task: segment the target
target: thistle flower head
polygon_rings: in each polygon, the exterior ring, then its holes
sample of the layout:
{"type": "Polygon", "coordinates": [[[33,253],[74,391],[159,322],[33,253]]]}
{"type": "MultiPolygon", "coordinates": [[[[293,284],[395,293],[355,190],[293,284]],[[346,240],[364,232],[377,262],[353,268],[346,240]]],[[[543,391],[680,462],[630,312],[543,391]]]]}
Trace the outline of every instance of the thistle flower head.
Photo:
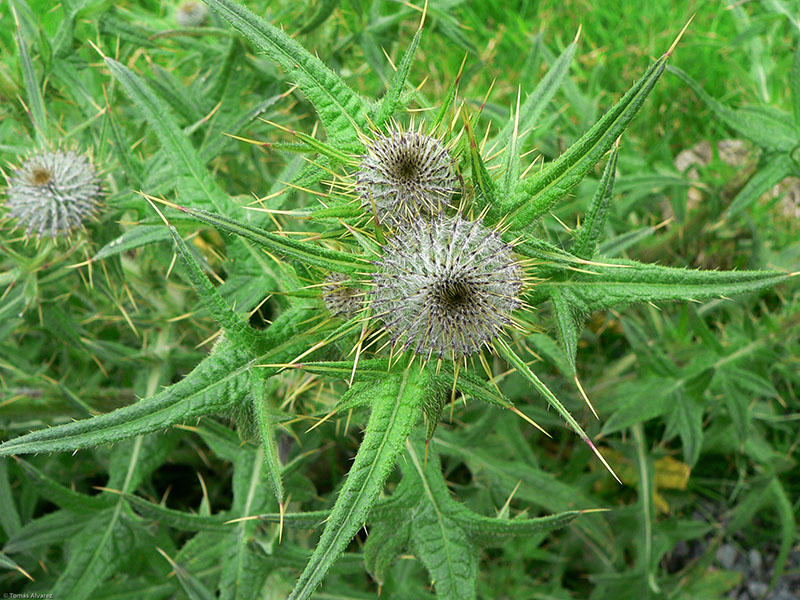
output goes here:
{"type": "Polygon", "coordinates": [[[397,130],[388,135],[379,137],[371,142],[357,174],[356,191],[361,199],[362,208],[370,211],[374,208],[381,223],[393,227],[409,222],[418,215],[429,216],[439,213],[443,207],[449,205],[451,197],[456,190],[457,179],[453,171],[453,161],[447,149],[435,138],[423,134],[412,128],[407,131],[397,130]]]}
{"type": "Polygon", "coordinates": [[[26,227],[26,235],[36,232],[39,236],[56,237],[69,233],[78,228],[96,211],[101,188],[94,167],[87,157],[71,151],[59,151],[43,152],[32,155],[9,175],[6,205],[10,208],[9,216],[18,220],[18,226],[26,227]]]}
{"type": "Polygon", "coordinates": [[[191,0],[187,0],[178,6],[175,13],[175,19],[177,24],[182,27],[198,27],[203,24],[207,17],[207,6],[201,2],[191,0]]]}
{"type": "Polygon", "coordinates": [[[331,273],[325,280],[323,287],[323,300],[330,313],[335,316],[347,318],[351,317],[357,313],[362,307],[361,291],[356,288],[343,285],[343,282],[348,281],[348,277],[339,273],[331,273]]]}
{"type": "Polygon", "coordinates": [[[387,242],[372,278],[375,284],[372,305],[375,312],[395,341],[428,358],[433,355],[454,360],[474,353],[497,337],[505,325],[510,323],[510,315],[521,303],[519,297],[522,286],[523,270],[512,254],[512,248],[502,240],[497,231],[484,227],[480,221],[465,220],[460,214],[450,218],[442,214],[432,220],[416,219],[401,229],[387,242]]]}

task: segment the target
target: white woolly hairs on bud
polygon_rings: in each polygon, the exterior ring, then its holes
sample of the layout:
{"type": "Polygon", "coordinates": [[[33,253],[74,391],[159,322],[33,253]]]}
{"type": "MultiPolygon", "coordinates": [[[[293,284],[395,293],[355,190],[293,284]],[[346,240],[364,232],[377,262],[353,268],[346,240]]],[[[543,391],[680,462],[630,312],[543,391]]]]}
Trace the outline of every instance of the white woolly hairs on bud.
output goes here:
{"type": "Polygon", "coordinates": [[[372,141],[356,175],[356,191],[360,198],[362,207],[372,213],[373,207],[381,224],[394,227],[407,223],[418,216],[430,217],[439,213],[446,206],[450,206],[451,197],[456,191],[458,182],[453,169],[453,160],[445,146],[438,139],[420,133],[412,128],[407,131],[398,130],[372,141]]]}
{"type": "Polygon", "coordinates": [[[395,342],[427,358],[433,355],[452,360],[475,353],[492,342],[511,321],[510,314],[522,304],[519,297],[522,288],[524,271],[513,255],[511,246],[503,242],[497,231],[484,227],[480,221],[470,221],[459,215],[452,217],[440,215],[432,220],[418,219],[399,229],[384,247],[381,259],[375,262],[379,270],[373,276],[372,308],[395,342]]]}
{"type": "Polygon", "coordinates": [[[28,236],[35,233],[42,237],[57,237],[68,234],[83,225],[97,210],[101,188],[95,169],[88,158],[73,151],[57,150],[33,154],[11,173],[8,179],[7,199],[5,204],[9,209],[9,216],[18,220],[18,227],[24,227],[28,236]]]}

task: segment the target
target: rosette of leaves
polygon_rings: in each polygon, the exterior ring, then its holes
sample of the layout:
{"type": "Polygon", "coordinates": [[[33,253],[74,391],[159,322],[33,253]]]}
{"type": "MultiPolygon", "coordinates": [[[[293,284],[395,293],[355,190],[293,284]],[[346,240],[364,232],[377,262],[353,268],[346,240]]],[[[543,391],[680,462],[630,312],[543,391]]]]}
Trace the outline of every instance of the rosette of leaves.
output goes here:
{"type": "MultiPolygon", "coordinates": [[[[115,59],[105,58],[105,64],[145,117],[180,176],[178,203],[165,202],[180,212],[169,212],[166,230],[176,245],[185,275],[224,332],[224,342],[181,381],[134,404],[109,413],[24,435],[0,445],[1,455],[69,451],[137,437],[221,411],[247,407],[255,423],[260,445],[251,467],[250,492],[260,487],[260,461],[280,511],[269,519],[283,523],[304,518],[285,513],[284,473],[275,438],[277,419],[264,400],[272,377],[289,367],[353,383],[334,408],[338,412],[369,408],[362,443],[329,513],[307,515],[305,523],[325,519],[322,533],[289,597],[294,600],[310,598],[365,522],[374,521],[376,538],[366,550],[369,569],[377,579],[402,548],[412,547],[429,571],[439,598],[475,597],[476,551],[486,540],[564,525],[577,515],[571,512],[518,523],[504,517],[489,518],[469,512],[450,496],[437,463],[434,428],[444,403],[458,393],[519,412],[478,366],[453,363],[410,365],[410,354],[393,358],[370,349],[348,353],[364,339],[363,314],[344,321],[315,319],[324,304],[319,289],[330,271],[355,280],[373,272],[383,233],[378,227],[354,227],[370,221],[350,199],[330,192],[322,208],[297,212],[326,228],[316,241],[298,240],[262,223],[250,223],[205,166],[205,161],[145,81],[115,59]],[[264,257],[282,257],[280,274],[265,279],[286,294],[279,315],[263,330],[255,330],[210,281],[170,219],[198,222],[236,236],[232,246],[239,264],[273,273],[274,264],[264,257]],[[407,453],[402,482],[388,499],[378,500],[402,453],[407,453]],[[429,454],[426,462],[416,426],[423,413],[428,423],[429,454]],[[338,348],[346,346],[334,360],[324,351],[338,348]],[[397,525],[411,511],[408,527],[397,525]],[[317,293],[309,293],[308,281],[316,285],[317,293]]],[[[566,77],[576,47],[574,43],[563,52],[533,92],[517,108],[514,119],[494,137],[494,145],[505,148],[500,177],[492,177],[473,134],[474,118],[466,116],[464,141],[454,153],[465,176],[475,214],[485,212],[485,225],[497,228],[516,253],[534,260],[533,275],[542,281],[526,291],[522,300],[535,307],[549,301],[570,374],[574,376],[577,343],[585,318],[593,311],[626,304],[672,300],[700,300],[758,291],[784,281],[788,274],[770,271],[708,272],[658,266],[596,255],[611,197],[616,161],[614,145],[661,76],[672,49],[654,62],[628,92],[561,156],[530,176],[521,169],[521,150],[525,137],[566,77]],[[588,214],[566,250],[538,238],[536,224],[611,152],[588,214]]],[[[372,128],[383,128],[408,100],[406,80],[422,31],[418,32],[404,54],[384,96],[376,102],[365,99],[293,39],[232,0],[210,0],[206,3],[258,50],[276,63],[314,106],[327,138],[324,142],[309,134],[295,133],[300,150],[316,156],[292,179],[296,187],[308,188],[324,180],[333,171],[350,167],[365,150],[361,139],[372,128]]],[[[227,549],[218,583],[225,597],[253,597],[260,557],[247,542],[252,531],[244,524],[223,545],[227,549]]],[[[492,340],[496,350],[596,452],[582,427],[528,365],[524,351],[525,331],[492,340]]],[[[143,506],[128,484],[112,516],[130,508],[160,514],[159,519],[201,530],[211,521],[143,506]]],[[[432,119],[432,129],[444,123],[457,98],[454,82],[432,119]]],[[[256,516],[262,503],[244,502],[236,506],[239,518],[256,516]]],[[[186,588],[207,593],[181,566],[179,573],[186,588]]],[[[87,597],[93,584],[81,578],[80,594],[70,597],[87,597]]],[[[101,561],[102,546],[98,545],[93,565],[101,561]]],[[[70,581],[58,589],[69,596],[70,581]]],[[[109,531],[122,534],[114,520],[109,531]]],[[[112,543],[110,533],[99,544],[112,543]]]]}

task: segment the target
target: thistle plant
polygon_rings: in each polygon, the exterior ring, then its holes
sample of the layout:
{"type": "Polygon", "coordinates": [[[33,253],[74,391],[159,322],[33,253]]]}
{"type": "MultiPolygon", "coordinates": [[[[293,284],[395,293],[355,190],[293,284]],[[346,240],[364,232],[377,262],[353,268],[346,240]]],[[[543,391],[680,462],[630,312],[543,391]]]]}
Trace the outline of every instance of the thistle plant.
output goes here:
{"type": "Polygon", "coordinates": [[[429,220],[419,217],[400,229],[386,244],[372,276],[375,288],[372,294],[372,306],[376,316],[402,350],[411,349],[428,360],[434,355],[454,361],[473,354],[490,345],[506,324],[511,324],[511,313],[520,306],[523,271],[518,261],[513,257],[511,246],[505,243],[498,232],[484,227],[479,220],[466,220],[460,214],[453,217],[439,216],[429,220]]]}
{"type": "Polygon", "coordinates": [[[356,175],[356,188],[363,209],[374,212],[380,223],[389,226],[396,226],[410,221],[420,216],[426,218],[437,214],[451,205],[453,195],[456,191],[457,180],[453,172],[453,161],[448,151],[435,137],[423,134],[421,129],[416,132],[412,126],[408,131],[398,129],[367,141],[367,153],[360,165],[356,175]]]}
{"type": "MultiPolygon", "coordinates": [[[[213,46],[212,74],[186,82],[172,73],[137,74],[131,37],[151,45],[158,37],[107,18],[98,46],[103,66],[87,70],[119,95],[117,100],[147,124],[142,142],[139,130],[121,128],[111,106],[101,135],[112,135],[119,154],[119,202],[126,209],[125,230],[85,262],[94,271],[110,266],[125,286],[140,284],[144,261],[164,279],[141,294],[167,305],[177,289],[200,300],[169,318],[151,311],[152,331],[141,342],[151,354],[135,390],[139,400],[23,433],[27,422],[0,446],[0,456],[70,452],[94,448],[109,467],[109,479],[98,494],[64,485],[34,464],[19,459],[19,485],[34,486],[60,510],[16,527],[6,552],[24,563],[31,531],[81,526],[88,532],[71,540],[62,570],[43,574],[57,597],[90,598],[108,579],[115,591],[146,590],[156,597],[184,592],[195,597],[255,598],[270,592],[297,600],[311,598],[323,581],[333,592],[358,598],[365,583],[348,575],[366,569],[377,587],[393,597],[477,598],[482,551],[518,539],[538,547],[549,533],[565,530],[616,565],[614,532],[598,508],[623,502],[615,480],[632,481],[609,457],[637,454],[646,527],[653,527],[642,427],[634,429],[635,448],[610,435],[632,424],[630,414],[651,408],[600,395],[595,418],[576,407],[589,400],[578,378],[578,346],[586,320],[599,311],[671,301],[707,302],[782,286],[792,274],[776,270],[706,271],[650,264],[600,252],[613,204],[621,137],[659,80],[678,40],[562,155],[527,169],[527,139],[567,77],[578,41],[566,47],[526,99],[520,94],[509,121],[478,135],[483,119],[461,95],[462,70],[447,74],[443,95],[432,102],[409,82],[425,18],[397,61],[382,97],[369,100],[294,38],[233,0],[206,0],[213,11],[232,26],[231,39],[213,46]],[[203,477],[197,507],[170,508],[155,473],[173,455],[208,456],[231,467],[230,482],[203,477]],[[209,315],[222,332],[210,352],[168,350],[178,321],[209,315]],[[580,224],[555,240],[541,223],[584,182],[590,191],[580,224]],[[540,458],[549,453],[573,462],[568,478],[608,490],[602,500],[589,491],[578,493],[540,458]],[[476,494],[450,483],[461,467],[490,483],[476,494]],[[310,104],[319,123],[310,126],[302,108],[281,109],[256,122],[290,97],[300,107],[310,104]],[[565,423],[581,444],[562,435],[554,452],[548,440],[565,423]],[[497,462],[488,440],[517,457],[511,463],[497,462]],[[147,564],[123,574],[126,557],[145,555],[147,564]],[[210,227],[225,235],[213,246],[202,241],[210,227]],[[427,115],[415,126],[402,126],[411,110],[427,115]],[[260,151],[286,153],[287,162],[266,161],[260,151]],[[323,490],[310,474],[331,473],[323,490]],[[363,527],[367,540],[347,551],[363,527]],[[541,356],[557,364],[560,375],[547,368],[541,356]],[[251,126],[270,139],[253,140],[251,126]],[[258,312],[266,327],[251,325],[258,312]],[[341,441],[341,453],[325,454],[341,441]]],[[[694,385],[708,370],[734,371],[735,353],[675,372],[675,389],[694,385]]],[[[711,406],[700,396],[674,409],[693,432],[711,406]]],[[[652,591],[657,557],[647,536],[636,581],[652,591]]],[[[139,347],[121,349],[101,336],[96,344],[119,363],[138,360],[139,347]]],[[[687,435],[683,459],[696,460],[697,436],[687,435]]],[[[714,334],[697,326],[698,336],[713,346],[714,334]]],[[[205,59],[212,43],[190,46],[205,59]]]]}
{"type": "Polygon", "coordinates": [[[17,220],[16,227],[23,227],[27,235],[35,234],[41,237],[55,238],[67,235],[80,227],[97,211],[101,189],[94,166],[87,157],[70,150],[37,152],[26,159],[7,176],[6,204],[9,218],[17,220]]]}

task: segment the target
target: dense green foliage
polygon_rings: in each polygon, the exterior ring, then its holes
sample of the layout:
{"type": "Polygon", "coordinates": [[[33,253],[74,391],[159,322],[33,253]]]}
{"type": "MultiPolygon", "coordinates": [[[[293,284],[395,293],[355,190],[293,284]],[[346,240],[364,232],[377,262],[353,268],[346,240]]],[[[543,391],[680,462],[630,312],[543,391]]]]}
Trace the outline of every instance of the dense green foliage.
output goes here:
{"type": "Polygon", "coordinates": [[[365,0],[282,2],[207,0],[196,24],[176,25],[177,8],[153,2],[11,0],[0,6],[0,148],[7,180],[29,154],[62,147],[92,158],[104,189],[99,214],[67,238],[28,238],[3,208],[0,247],[0,588],[16,592],[52,592],[54,598],[409,598],[723,598],[742,578],[714,562],[722,539],[775,554],[772,584],[778,583],[797,534],[800,479],[792,453],[800,438],[800,289],[800,49],[790,1],[722,10],[688,1],[602,3],[586,13],[582,3],[428,1],[424,6],[365,0]],[[448,148],[459,183],[453,204],[467,220],[480,220],[514,251],[526,277],[512,325],[478,354],[453,362],[393,345],[367,300],[393,228],[382,226],[353,192],[360,163],[375,136],[412,123],[448,148]],[[333,316],[325,308],[330,275],[365,301],[355,315],[333,316]],[[689,542],[697,551],[688,559],[678,552],[689,542]]]}

